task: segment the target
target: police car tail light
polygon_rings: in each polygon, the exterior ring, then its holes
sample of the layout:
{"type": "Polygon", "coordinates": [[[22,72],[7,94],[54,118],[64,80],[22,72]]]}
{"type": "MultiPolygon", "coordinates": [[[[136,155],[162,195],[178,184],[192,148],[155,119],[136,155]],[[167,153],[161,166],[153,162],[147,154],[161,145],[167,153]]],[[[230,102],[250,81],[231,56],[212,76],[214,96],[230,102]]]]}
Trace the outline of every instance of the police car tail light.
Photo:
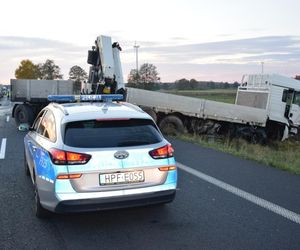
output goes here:
{"type": "Polygon", "coordinates": [[[69,165],[76,164],[84,164],[88,162],[90,160],[91,156],[91,155],[79,153],[66,152],[67,160],[67,161],[69,165]]]}
{"type": "Polygon", "coordinates": [[[60,174],[62,175],[58,175],[56,178],[61,180],[70,179],[77,179],[81,177],[83,175],[81,174],[60,174]]]}
{"type": "Polygon", "coordinates": [[[167,171],[176,170],[176,166],[167,166],[165,167],[159,167],[159,170],[162,171],[167,171]]]}
{"type": "Polygon", "coordinates": [[[152,158],[156,159],[160,159],[169,158],[173,156],[174,149],[173,148],[170,144],[168,144],[163,147],[156,149],[150,151],[149,153],[152,158]]]}
{"type": "Polygon", "coordinates": [[[66,163],[66,156],[65,151],[54,149],[50,149],[49,152],[52,162],[57,165],[65,165],[66,163]]]}
{"type": "Polygon", "coordinates": [[[52,148],[49,151],[51,158],[52,162],[57,165],[74,165],[85,164],[90,160],[91,156],[91,155],[81,153],[69,152],[52,148]]]}

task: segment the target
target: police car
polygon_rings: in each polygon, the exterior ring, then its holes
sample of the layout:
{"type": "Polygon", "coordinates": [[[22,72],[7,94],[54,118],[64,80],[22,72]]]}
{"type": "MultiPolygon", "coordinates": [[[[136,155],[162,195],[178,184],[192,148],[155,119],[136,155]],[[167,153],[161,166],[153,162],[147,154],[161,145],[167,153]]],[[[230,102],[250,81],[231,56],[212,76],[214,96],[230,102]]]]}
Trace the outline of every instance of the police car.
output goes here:
{"type": "Polygon", "coordinates": [[[93,95],[89,96],[49,96],[49,100],[53,102],[44,108],[38,115],[33,125],[24,139],[25,153],[25,173],[30,176],[34,185],[36,217],[44,217],[49,215],[49,211],[56,212],[80,212],[119,208],[171,202],[175,196],[177,181],[177,171],[172,147],[163,136],[151,117],[136,106],[125,102],[115,102],[111,99],[121,99],[118,95],[93,95]],[[82,102],[73,102],[80,98],[82,102]]]}

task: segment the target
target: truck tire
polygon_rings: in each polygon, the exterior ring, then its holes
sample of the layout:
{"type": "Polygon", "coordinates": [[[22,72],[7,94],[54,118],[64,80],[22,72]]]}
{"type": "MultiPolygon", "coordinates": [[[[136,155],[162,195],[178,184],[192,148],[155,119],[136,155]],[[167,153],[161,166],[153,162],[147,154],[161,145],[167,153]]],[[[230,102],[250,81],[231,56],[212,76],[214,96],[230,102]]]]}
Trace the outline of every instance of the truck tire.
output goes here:
{"type": "Polygon", "coordinates": [[[14,115],[15,121],[18,127],[21,123],[27,123],[31,126],[34,120],[34,113],[32,109],[29,105],[23,104],[19,104],[21,105],[17,105],[16,109],[15,107],[14,115]]]}
{"type": "Polygon", "coordinates": [[[160,121],[159,126],[163,134],[170,135],[175,135],[182,134],[184,131],[184,126],[182,120],[178,117],[174,115],[169,115],[167,116],[166,116],[160,121]]]}
{"type": "Polygon", "coordinates": [[[267,135],[264,129],[256,129],[255,133],[253,134],[251,142],[254,144],[266,145],[267,141],[267,135]]]}
{"type": "Polygon", "coordinates": [[[157,115],[155,111],[153,109],[149,108],[142,108],[144,112],[145,112],[152,117],[152,118],[155,122],[156,124],[157,120],[157,115]]]}

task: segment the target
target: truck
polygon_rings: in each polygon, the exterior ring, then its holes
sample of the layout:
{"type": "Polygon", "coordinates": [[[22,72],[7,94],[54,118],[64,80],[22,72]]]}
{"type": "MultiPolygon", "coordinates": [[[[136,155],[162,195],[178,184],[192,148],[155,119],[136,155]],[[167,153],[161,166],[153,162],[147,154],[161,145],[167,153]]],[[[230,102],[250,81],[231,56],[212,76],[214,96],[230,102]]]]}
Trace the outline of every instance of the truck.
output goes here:
{"type": "MultiPolygon", "coordinates": [[[[163,132],[169,134],[178,134],[186,131],[198,134],[225,134],[230,136],[241,137],[255,143],[265,143],[267,139],[280,140],[299,134],[300,118],[300,85],[298,80],[278,75],[264,75],[260,74],[244,76],[237,92],[235,104],[230,104],[189,97],[125,87],[120,58],[121,46],[117,43],[112,43],[111,37],[105,36],[99,36],[95,41],[95,45],[88,52],[87,62],[91,65],[89,72],[89,82],[92,94],[122,94],[125,101],[137,105],[146,112],[156,121],[163,132]]],[[[39,110],[49,103],[46,96],[56,94],[74,94],[78,92],[71,81],[21,80],[11,80],[12,91],[11,100],[15,102],[12,115],[18,124],[26,122],[32,123],[39,110]]]]}

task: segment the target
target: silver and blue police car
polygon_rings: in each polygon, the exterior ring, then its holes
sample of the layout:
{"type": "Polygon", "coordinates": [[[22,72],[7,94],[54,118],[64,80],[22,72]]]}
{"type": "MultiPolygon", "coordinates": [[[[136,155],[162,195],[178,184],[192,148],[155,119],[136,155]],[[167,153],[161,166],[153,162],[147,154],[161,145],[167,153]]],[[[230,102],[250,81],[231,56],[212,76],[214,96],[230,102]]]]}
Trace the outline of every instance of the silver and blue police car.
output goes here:
{"type": "MultiPolygon", "coordinates": [[[[124,102],[82,102],[78,103],[51,103],[39,113],[33,125],[24,139],[25,153],[25,173],[30,176],[34,185],[35,197],[35,210],[37,218],[49,215],[49,211],[56,212],[81,212],[128,207],[170,202],[174,199],[177,185],[177,171],[172,147],[162,135],[152,118],[138,107],[124,102]]],[[[51,100],[56,100],[54,95],[51,100]]]]}

